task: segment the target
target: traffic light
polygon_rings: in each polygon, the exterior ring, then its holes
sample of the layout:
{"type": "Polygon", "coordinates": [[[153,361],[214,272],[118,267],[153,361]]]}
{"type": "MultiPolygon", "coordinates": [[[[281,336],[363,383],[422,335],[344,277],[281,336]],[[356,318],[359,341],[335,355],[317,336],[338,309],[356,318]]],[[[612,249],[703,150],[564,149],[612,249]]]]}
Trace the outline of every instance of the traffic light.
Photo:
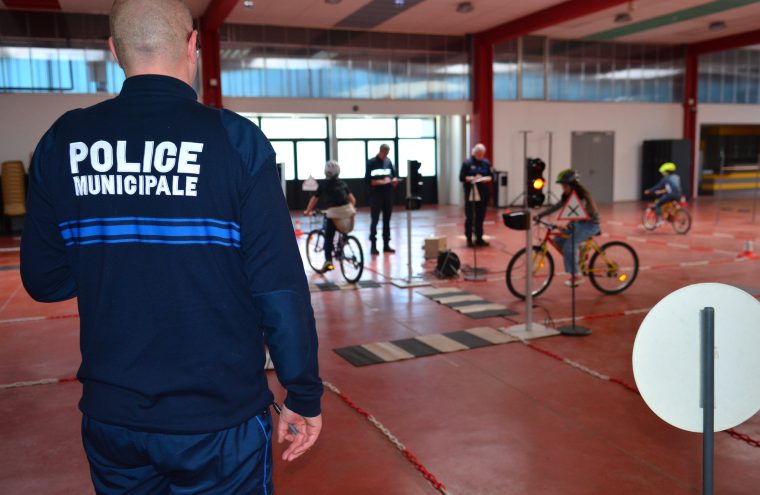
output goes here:
{"type": "Polygon", "coordinates": [[[423,184],[421,175],[420,170],[422,164],[418,161],[414,160],[408,160],[409,175],[409,179],[411,186],[411,196],[421,196],[422,192],[422,188],[423,184]]]}
{"type": "Polygon", "coordinates": [[[547,182],[543,176],[546,165],[540,158],[528,158],[526,165],[527,189],[527,203],[528,207],[533,208],[541,206],[545,202],[544,188],[547,182]]]}
{"type": "Polygon", "coordinates": [[[420,174],[421,162],[414,160],[408,160],[408,175],[407,179],[408,183],[407,190],[406,207],[410,210],[416,210],[421,208],[422,200],[421,196],[423,183],[421,173],[420,174]]]}

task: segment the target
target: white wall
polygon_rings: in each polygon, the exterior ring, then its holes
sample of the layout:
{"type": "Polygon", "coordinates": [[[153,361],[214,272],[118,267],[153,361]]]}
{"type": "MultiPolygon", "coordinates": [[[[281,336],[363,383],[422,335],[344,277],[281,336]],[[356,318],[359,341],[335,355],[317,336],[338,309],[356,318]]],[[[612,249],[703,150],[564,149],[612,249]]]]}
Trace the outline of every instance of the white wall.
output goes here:
{"type": "Polygon", "coordinates": [[[109,95],[77,95],[17,93],[19,94],[0,94],[0,107],[2,114],[0,121],[0,161],[15,160],[21,160],[28,169],[30,155],[43,135],[62,114],[69,110],[91,106],[109,98],[109,95]]]}
{"type": "MultiPolygon", "coordinates": [[[[613,201],[633,200],[639,198],[642,141],[650,139],[680,139],[682,131],[682,107],[677,104],[607,103],[542,102],[496,102],[494,110],[494,149],[492,155],[495,169],[509,171],[509,197],[511,201],[522,192],[524,176],[523,155],[523,138],[518,132],[522,130],[531,130],[528,140],[528,157],[539,157],[548,162],[548,131],[554,131],[553,141],[552,174],[571,166],[571,132],[576,131],[612,131],[615,135],[613,201]]],[[[548,178],[553,185],[554,177],[548,178]]],[[[560,191],[555,185],[555,194],[560,191]]]]}

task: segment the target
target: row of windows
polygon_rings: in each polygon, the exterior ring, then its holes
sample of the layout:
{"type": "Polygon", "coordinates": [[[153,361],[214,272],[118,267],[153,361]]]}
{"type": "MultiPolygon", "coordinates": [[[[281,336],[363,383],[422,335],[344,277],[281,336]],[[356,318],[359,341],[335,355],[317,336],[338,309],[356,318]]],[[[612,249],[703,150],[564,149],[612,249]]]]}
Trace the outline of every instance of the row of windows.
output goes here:
{"type": "Polygon", "coordinates": [[[469,82],[466,53],[446,53],[419,51],[372,50],[349,47],[324,49],[312,47],[269,47],[265,46],[241,47],[222,45],[222,89],[225,96],[246,97],[319,98],[457,100],[469,100],[469,82]]]}
{"type": "MultiPolygon", "coordinates": [[[[364,178],[367,159],[377,154],[381,145],[386,143],[390,148],[389,157],[397,167],[400,176],[407,176],[407,160],[418,160],[422,165],[420,170],[423,176],[434,176],[436,172],[436,134],[434,118],[347,117],[334,117],[337,159],[341,166],[341,178],[364,178]]],[[[324,164],[328,160],[331,138],[328,132],[329,117],[299,116],[259,116],[251,114],[242,114],[259,126],[271,141],[286,180],[304,180],[310,177],[324,179],[324,164]]]]}
{"type": "Polygon", "coordinates": [[[497,46],[495,50],[494,79],[494,93],[497,100],[609,101],[670,102],[681,102],[684,70],[683,51],[678,48],[665,46],[557,40],[530,36],[497,46]]]}
{"type": "Polygon", "coordinates": [[[760,50],[739,50],[709,54],[700,58],[699,71],[699,101],[710,103],[750,104],[760,104],[760,50]]]}
{"type": "MultiPolygon", "coordinates": [[[[222,49],[222,88],[226,96],[251,97],[469,100],[469,68],[467,53],[438,50],[382,50],[373,48],[333,47],[327,50],[299,47],[234,47],[230,45],[222,49]]],[[[682,49],[676,47],[554,40],[538,37],[527,37],[496,46],[494,69],[494,95],[497,100],[607,101],[680,102],[683,94],[684,61],[682,49]]],[[[106,48],[53,48],[0,46],[0,92],[118,93],[125,76],[106,48]]],[[[699,73],[699,101],[711,103],[760,103],[760,50],[748,49],[716,53],[701,57],[699,73]]]]}

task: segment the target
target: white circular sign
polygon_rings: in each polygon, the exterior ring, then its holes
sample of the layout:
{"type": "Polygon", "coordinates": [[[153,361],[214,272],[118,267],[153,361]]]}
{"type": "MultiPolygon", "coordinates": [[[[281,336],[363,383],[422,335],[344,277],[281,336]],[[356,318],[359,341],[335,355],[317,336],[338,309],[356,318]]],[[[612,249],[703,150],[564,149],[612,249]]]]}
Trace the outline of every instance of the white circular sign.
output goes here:
{"type": "Polygon", "coordinates": [[[673,292],[658,303],[648,314],[640,326],[634,344],[632,361],[635,380],[645,402],[661,419],[678,428],[694,432],[702,432],[703,411],[700,406],[701,384],[701,310],[708,306],[715,309],[715,408],[714,431],[720,431],[731,428],[747,420],[760,410],[760,302],[746,292],[733,286],[715,283],[704,283],[689,286],[673,292]]]}

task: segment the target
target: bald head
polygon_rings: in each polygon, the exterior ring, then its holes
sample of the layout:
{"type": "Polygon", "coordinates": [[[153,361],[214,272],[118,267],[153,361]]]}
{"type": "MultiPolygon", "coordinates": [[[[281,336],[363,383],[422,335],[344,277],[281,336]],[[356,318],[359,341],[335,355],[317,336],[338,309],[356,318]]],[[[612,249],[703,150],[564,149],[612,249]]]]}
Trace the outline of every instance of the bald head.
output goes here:
{"type": "Polygon", "coordinates": [[[193,29],[191,13],[182,0],[114,0],[110,16],[110,26],[114,52],[128,76],[137,73],[146,73],[145,69],[164,68],[169,71],[181,68],[187,62],[189,36],[193,29]]]}

